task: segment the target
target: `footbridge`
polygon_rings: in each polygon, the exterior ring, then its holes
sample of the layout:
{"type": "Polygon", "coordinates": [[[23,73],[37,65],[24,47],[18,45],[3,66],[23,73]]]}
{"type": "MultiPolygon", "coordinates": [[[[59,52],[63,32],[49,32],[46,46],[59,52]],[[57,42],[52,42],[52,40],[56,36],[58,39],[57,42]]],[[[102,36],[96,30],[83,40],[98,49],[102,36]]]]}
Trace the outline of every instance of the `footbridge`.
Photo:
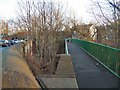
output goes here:
{"type": "Polygon", "coordinates": [[[71,56],[74,69],[77,81],[79,88],[118,88],[116,89],[120,88],[120,49],[113,48],[108,46],[96,43],[86,41],[78,39],[67,39],[65,40],[67,44],[66,45],[66,54],[70,54],[71,56]]]}

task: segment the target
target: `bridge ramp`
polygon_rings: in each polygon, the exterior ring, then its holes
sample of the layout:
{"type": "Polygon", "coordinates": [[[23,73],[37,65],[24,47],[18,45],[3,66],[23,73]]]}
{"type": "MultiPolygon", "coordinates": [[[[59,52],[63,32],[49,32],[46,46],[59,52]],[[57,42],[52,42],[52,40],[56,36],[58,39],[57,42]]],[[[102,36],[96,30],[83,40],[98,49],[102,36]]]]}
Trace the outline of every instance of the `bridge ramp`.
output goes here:
{"type": "Polygon", "coordinates": [[[89,55],[83,50],[79,47],[75,45],[72,43],[68,43],[68,50],[71,55],[72,59],[72,61],[76,77],[79,89],[80,88],[118,88],[119,85],[118,78],[111,73],[105,68],[101,65],[93,58],[89,55]]]}

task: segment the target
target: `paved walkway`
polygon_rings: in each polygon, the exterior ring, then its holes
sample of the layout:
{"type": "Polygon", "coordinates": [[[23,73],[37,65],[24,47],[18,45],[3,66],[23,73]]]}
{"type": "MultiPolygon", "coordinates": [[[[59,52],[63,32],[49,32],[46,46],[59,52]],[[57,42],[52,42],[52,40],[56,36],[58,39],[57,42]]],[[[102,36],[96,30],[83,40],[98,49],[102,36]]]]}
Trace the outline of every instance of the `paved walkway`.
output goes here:
{"type": "Polygon", "coordinates": [[[93,58],[87,54],[87,53],[77,46],[71,43],[68,43],[68,47],[69,53],[70,53],[72,58],[72,62],[74,67],[75,74],[77,79],[79,89],[80,88],[118,88],[118,78],[105,69],[104,67],[97,63],[97,61],[93,58]]]}
{"type": "MultiPolygon", "coordinates": [[[[41,75],[37,77],[39,79],[37,80],[42,80],[44,84],[45,84],[48,89],[49,90],[49,89],[52,90],[52,88],[55,88],[53,90],[55,89],[56,90],[56,89],[59,90],[64,89],[62,90],[66,89],[64,90],[69,90],[69,88],[74,88],[72,89],[77,88],[78,88],[77,81],[76,80],[74,71],[73,66],[72,64],[70,55],[62,54],[60,55],[60,59],[58,63],[58,66],[54,75],[47,75],[43,77],[41,77],[41,75]]],[[[77,90],[79,89],[74,89],[77,90]]]]}

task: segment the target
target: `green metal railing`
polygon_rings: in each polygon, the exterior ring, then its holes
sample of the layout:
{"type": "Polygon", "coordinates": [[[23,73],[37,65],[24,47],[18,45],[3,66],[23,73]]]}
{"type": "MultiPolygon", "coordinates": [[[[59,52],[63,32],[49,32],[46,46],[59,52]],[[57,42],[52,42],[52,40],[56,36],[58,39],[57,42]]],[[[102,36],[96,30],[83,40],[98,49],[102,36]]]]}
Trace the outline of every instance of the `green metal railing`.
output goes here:
{"type": "Polygon", "coordinates": [[[114,74],[118,77],[120,78],[120,49],[118,49],[107,46],[100,44],[95,43],[82,40],[76,39],[71,39],[72,42],[78,45],[90,54],[95,58],[96,58],[97,62],[98,61],[103,65],[114,74]]]}

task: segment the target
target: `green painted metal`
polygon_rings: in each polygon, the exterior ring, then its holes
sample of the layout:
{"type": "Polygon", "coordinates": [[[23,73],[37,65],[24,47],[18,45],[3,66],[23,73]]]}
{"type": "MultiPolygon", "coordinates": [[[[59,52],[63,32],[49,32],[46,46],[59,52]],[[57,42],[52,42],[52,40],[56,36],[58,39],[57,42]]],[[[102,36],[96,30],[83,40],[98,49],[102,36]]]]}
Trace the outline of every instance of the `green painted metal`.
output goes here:
{"type": "Polygon", "coordinates": [[[84,40],[76,39],[72,39],[71,41],[76,44],[78,45],[93,56],[94,57],[102,64],[109,70],[118,77],[120,78],[120,49],[113,48],[111,47],[96,43],[92,42],[89,42],[84,40]]]}

